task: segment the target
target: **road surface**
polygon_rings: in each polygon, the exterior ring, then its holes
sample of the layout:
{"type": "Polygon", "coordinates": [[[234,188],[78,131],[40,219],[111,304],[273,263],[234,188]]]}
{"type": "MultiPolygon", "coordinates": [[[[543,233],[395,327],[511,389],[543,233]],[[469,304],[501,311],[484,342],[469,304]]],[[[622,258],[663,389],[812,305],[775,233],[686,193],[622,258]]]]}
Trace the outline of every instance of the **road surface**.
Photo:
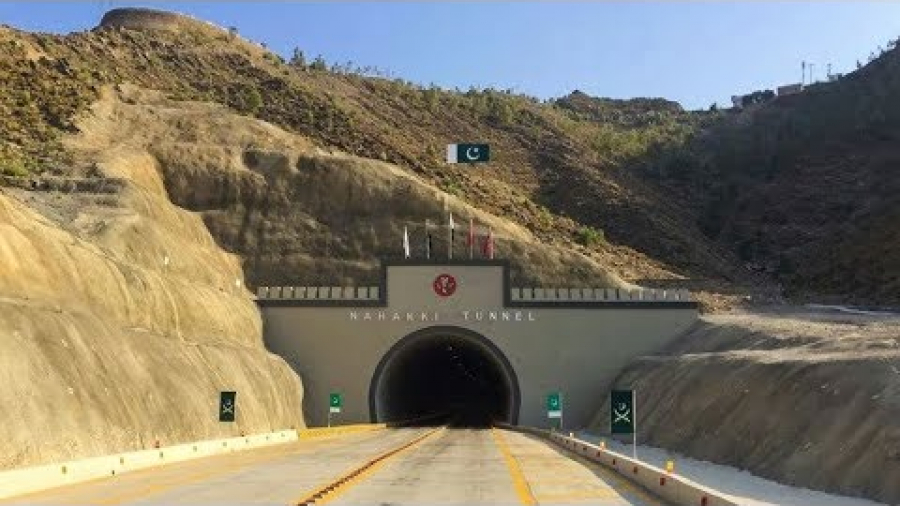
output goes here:
{"type": "Polygon", "coordinates": [[[99,505],[224,504],[300,504],[344,476],[347,480],[324,495],[316,496],[316,504],[505,504],[659,505],[663,503],[617,476],[588,461],[574,460],[559,449],[531,436],[497,429],[427,428],[407,428],[372,432],[289,444],[178,463],[0,501],[4,504],[95,504],[99,505]]]}

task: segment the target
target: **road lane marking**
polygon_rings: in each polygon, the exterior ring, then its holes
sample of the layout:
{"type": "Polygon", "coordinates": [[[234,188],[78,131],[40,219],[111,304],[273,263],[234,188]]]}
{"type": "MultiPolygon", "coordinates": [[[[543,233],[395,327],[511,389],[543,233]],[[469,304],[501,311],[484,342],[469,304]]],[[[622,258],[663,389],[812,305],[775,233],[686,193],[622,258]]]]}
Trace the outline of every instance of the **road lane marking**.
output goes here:
{"type": "Polygon", "coordinates": [[[246,457],[238,462],[224,463],[202,472],[190,474],[186,476],[147,486],[130,493],[124,493],[102,499],[93,503],[105,506],[115,505],[163,492],[174,488],[197,483],[215,476],[222,475],[249,467],[273,462],[279,459],[285,459],[322,449],[313,447],[305,446],[299,448],[287,449],[265,456],[258,460],[245,458],[253,456],[232,454],[236,457],[246,457]]]}
{"type": "MultiPolygon", "coordinates": [[[[344,444],[358,443],[353,436],[370,435],[366,433],[353,433],[337,436],[291,443],[288,447],[280,448],[276,445],[252,449],[248,451],[238,451],[175,462],[139,469],[111,477],[105,477],[83,482],[30,493],[0,500],[0,504],[10,503],[17,504],[47,502],[62,502],[53,498],[65,492],[95,495],[83,504],[115,505],[178,487],[195,483],[204,479],[238,470],[245,467],[269,463],[277,460],[306,454],[337,444],[336,448],[344,444]],[[164,480],[135,490],[141,483],[121,483],[117,486],[128,486],[131,492],[123,492],[110,496],[90,491],[92,487],[123,480],[131,481],[144,478],[164,480]],[[164,473],[176,471],[183,467],[189,471],[192,466],[206,464],[203,472],[173,476],[168,479],[164,473]],[[238,460],[222,462],[222,458],[232,457],[238,460]],[[345,438],[354,439],[347,442],[345,438]]],[[[368,437],[360,437],[363,442],[368,437]]]]}
{"type": "Polygon", "coordinates": [[[564,454],[569,454],[571,459],[581,463],[587,465],[589,469],[596,469],[601,474],[612,482],[609,486],[620,494],[627,493],[634,496],[639,500],[645,503],[655,505],[663,505],[662,500],[657,498],[640,486],[621,476],[598,461],[594,461],[579,454],[565,448],[559,447],[564,454]]]}
{"type": "Polygon", "coordinates": [[[491,432],[496,445],[500,451],[507,466],[515,491],[520,503],[524,505],[536,505],[537,501],[526,479],[518,462],[512,454],[507,445],[503,437],[496,428],[491,427],[491,432]]]}
{"type": "MultiPolygon", "coordinates": [[[[662,500],[654,496],[642,487],[621,476],[598,461],[594,461],[565,447],[556,445],[552,442],[526,435],[522,435],[527,439],[544,445],[558,452],[557,456],[542,455],[527,456],[522,462],[525,466],[538,468],[546,466],[559,457],[567,458],[584,466],[595,474],[597,479],[605,481],[604,486],[626,501],[630,500],[625,494],[636,500],[649,505],[663,505],[662,500]]],[[[563,477],[559,479],[551,479],[548,483],[565,485],[569,480],[563,477]]],[[[549,502],[558,502],[567,500],[562,497],[552,497],[549,502]]],[[[535,480],[535,485],[545,485],[545,480],[535,480]]],[[[543,501],[547,500],[544,494],[538,494],[538,498],[543,501]]],[[[574,497],[570,499],[578,499],[574,497]]]]}
{"type": "Polygon", "coordinates": [[[323,505],[333,500],[345,492],[354,485],[358,484],[362,479],[371,474],[391,459],[420,445],[434,436],[445,431],[445,426],[430,431],[423,435],[417,436],[406,443],[366,461],[362,465],[357,466],[346,472],[337,479],[328,482],[304,495],[302,499],[293,503],[303,506],[312,504],[323,505]]]}

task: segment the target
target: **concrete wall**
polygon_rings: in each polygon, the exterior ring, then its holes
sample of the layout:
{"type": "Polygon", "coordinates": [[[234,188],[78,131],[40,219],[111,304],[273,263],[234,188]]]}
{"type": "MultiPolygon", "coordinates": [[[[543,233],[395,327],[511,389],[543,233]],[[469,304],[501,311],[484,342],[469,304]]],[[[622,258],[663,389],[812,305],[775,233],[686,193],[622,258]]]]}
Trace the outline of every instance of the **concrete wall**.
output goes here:
{"type": "Polygon", "coordinates": [[[304,411],[309,425],[324,425],[327,416],[329,391],[344,394],[343,412],[335,418],[342,423],[370,422],[369,393],[376,367],[391,347],[407,335],[427,327],[446,326],[467,329],[488,338],[504,355],[515,370],[521,394],[520,424],[546,427],[545,396],[552,391],[563,392],[565,427],[585,427],[602,402],[605,392],[617,372],[636,356],[652,352],[685,330],[697,317],[696,305],[680,298],[648,300],[513,300],[513,290],[509,287],[507,265],[502,262],[459,262],[449,265],[388,265],[385,270],[385,280],[377,300],[305,300],[261,299],[266,347],[285,358],[304,379],[307,394],[304,399],[304,411]],[[456,291],[450,296],[439,296],[432,287],[436,277],[446,273],[456,278],[456,291]]]}

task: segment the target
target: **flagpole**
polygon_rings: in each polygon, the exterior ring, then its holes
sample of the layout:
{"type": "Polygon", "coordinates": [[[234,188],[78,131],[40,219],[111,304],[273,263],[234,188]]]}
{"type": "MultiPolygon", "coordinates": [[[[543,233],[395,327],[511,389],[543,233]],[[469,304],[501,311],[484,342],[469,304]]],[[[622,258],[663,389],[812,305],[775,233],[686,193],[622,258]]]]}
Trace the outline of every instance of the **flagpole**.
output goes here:
{"type": "Polygon", "coordinates": [[[425,242],[426,259],[430,259],[431,255],[431,247],[430,226],[429,219],[425,219],[425,238],[426,244],[425,242]]]}
{"type": "Polygon", "coordinates": [[[636,393],[634,389],[632,389],[632,415],[634,420],[633,425],[633,459],[637,461],[637,427],[636,404],[636,393]]]}
{"type": "Polygon", "coordinates": [[[403,239],[403,248],[404,256],[405,260],[410,258],[410,246],[409,239],[408,230],[406,226],[404,226],[403,239]]]}
{"type": "Polygon", "coordinates": [[[471,261],[474,257],[474,246],[475,242],[474,225],[474,220],[470,217],[469,229],[467,238],[469,249],[469,258],[471,261]]]}
{"type": "Polygon", "coordinates": [[[448,228],[449,232],[448,253],[448,259],[452,260],[453,256],[453,252],[455,229],[455,224],[453,220],[452,211],[449,215],[449,221],[448,228]]]}
{"type": "Polygon", "coordinates": [[[494,259],[494,249],[492,228],[488,228],[488,232],[485,238],[483,246],[483,256],[489,259],[494,259]]]}

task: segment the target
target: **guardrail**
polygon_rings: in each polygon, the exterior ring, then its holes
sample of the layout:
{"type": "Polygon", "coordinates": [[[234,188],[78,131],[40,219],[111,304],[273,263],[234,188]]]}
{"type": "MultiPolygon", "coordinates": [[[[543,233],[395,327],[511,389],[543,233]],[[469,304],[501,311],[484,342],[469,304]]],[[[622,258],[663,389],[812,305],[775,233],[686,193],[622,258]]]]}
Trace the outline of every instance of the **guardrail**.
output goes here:
{"type": "Polygon", "coordinates": [[[501,428],[527,433],[544,438],[565,449],[609,468],[628,480],[637,484],[655,495],[680,506],[738,506],[738,504],[716,490],[694,482],[676,474],[607,449],[602,445],[597,445],[560,433],[541,429],[497,424],[501,428]]]}
{"type": "Polygon", "coordinates": [[[376,286],[353,287],[327,286],[284,286],[272,287],[265,286],[257,288],[257,299],[298,300],[351,300],[370,301],[379,300],[380,287],[376,286]]]}
{"type": "MultiPolygon", "coordinates": [[[[510,289],[510,300],[514,302],[535,301],[594,301],[617,302],[693,302],[690,292],[684,289],[671,290],[655,289],[577,288],[558,288],[518,287],[510,289]]],[[[276,300],[343,301],[347,300],[364,301],[380,301],[380,286],[353,287],[349,286],[264,286],[257,289],[257,300],[276,300]]]]}
{"type": "Polygon", "coordinates": [[[340,425],[329,427],[318,427],[301,429],[297,431],[298,439],[302,440],[328,436],[341,435],[378,430],[387,428],[387,424],[379,423],[381,424],[362,424],[340,425]]]}
{"type": "Polygon", "coordinates": [[[643,288],[630,290],[611,288],[539,288],[528,287],[524,288],[511,288],[511,301],[598,301],[621,302],[693,302],[689,290],[680,289],[676,290],[648,289],[643,288]]]}

